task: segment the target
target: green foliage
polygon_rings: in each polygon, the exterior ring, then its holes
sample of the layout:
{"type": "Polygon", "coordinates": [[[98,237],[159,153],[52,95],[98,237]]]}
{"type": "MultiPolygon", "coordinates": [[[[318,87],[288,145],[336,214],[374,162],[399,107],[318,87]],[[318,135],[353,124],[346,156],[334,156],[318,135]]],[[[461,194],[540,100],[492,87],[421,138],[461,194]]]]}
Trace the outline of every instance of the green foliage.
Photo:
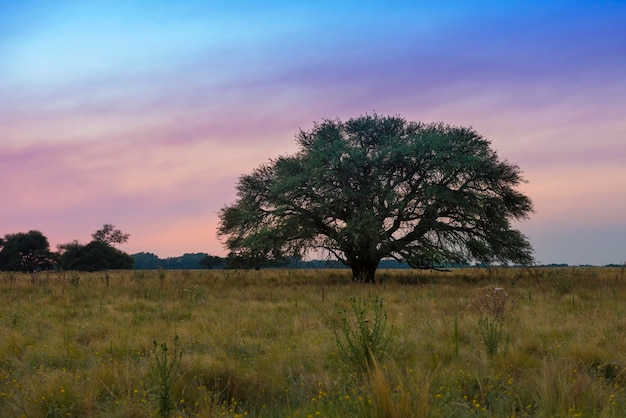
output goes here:
{"type": "Polygon", "coordinates": [[[130,235],[121,231],[110,224],[104,224],[102,229],[98,230],[92,234],[93,241],[99,241],[106,244],[110,245],[117,244],[121,244],[127,242],[130,235]]]}
{"type": "Polygon", "coordinates": [[[0,239],[0,270],[7,271],[33,272],[39,270],[46,270],[53,267],[56,260],[54,255],[50,252],[48,240],[40,231],[32,230],[27,233],[6,234],[3,239],[0,239]]]}
{"type": "Polygon", "coordinates": [[[222,267],[224,264],[224,259],[220,257],[216,256],[206,255],[204,257],[200,259],[199,264],[201,267],[210,269],[222,267]]]}
{"type": "Polygon", "coordinates": [[[483,318],[479,318],[478,325],[479,332],[487,353],[490,357],[495,355],[509,342],[509,336],[504,327],[502,320],[497,318],[481,317],[483,318]]]}
{"type": "Polygon", "coordinates": [[[153,341],[154,349],[154,371],[158,379],[158,402],[159,406],[158,410],[161,417],[166,417],[170,416],[173,407],[172,388],[179,371],[182,354],[178,336],[176,335],[173,340],[173,349],[170,353],[170,349],[165,342],[158,344],[156,340],[153,341]]]}
{"type": "Polygon", "coordinates": [[[263,248],[252,249],[242,252],[230,252],[224,261],[224,267],[227,269],[251,269],[258,270],[262,268],[280,267],[284,266],[288,263],[288,259],[283,256],[279,251],[273,251],[267,247],[267,242],[261,244],[263,248]]]}
{"type": "Polygon", "coordinates": [[[387,325],[387,316],[383,309],[383,299],[362,299],[351,297],[349,301],[351,312],[345,311],[341,312],[340,326],[334,328],[335,339],[339,355],[344,364],[352,371],[363,372],[380,362],[384,359],[391,339],[393,328],[387,325]]]}
{"type": "Polygon", "coordinates": [[[159,257],[153,253],[141,252],[140,253],[132,254],[133,259],[134,263],[134,270],[156,270],[161,266],[159,257]]]}
{"type": "Polygon", "coordinates": [[[134,261],[134,269],[150,270],[163,269],[170,270],[174,269],[178,270],[208,268],[209,269],[222,267],[224,263],[224,259],[217,256],[212,256],[205,253],[186,253],[179,257],[170,257],[162,259],[153,253],[141,252],[131,255],[134,261]]]}
{"type": "Polygon", "coordinates": [[[66,244],[60,247],[63,251],[60,258],[61,265],[64,270],[95,271],[121,269],[132,269],[133,265],[133,258],[129,255],[101,241],[93,241],[86,245],[82,245],[77,242],[66,244]]]}
{"type": "Polygon", "coordinates": [[[354,280],[374,283],[376,270],[381,259],[388,257],[405,261],[414,268],[430,268],[448,263],[465,263],[469,261],[530,264],[532,248],[524,235],[511,227],[511,221],[525,219],[533,211],[530,199],[515,189],[523,180],[519,167],[499,159],[489,142],[471,129],[438,123],[428,124],[407,121],[397,116],[387,117],[375,114],[347,120],[324,120],[308,132],[302,131],[296,136],[300,150],[294,155],[280,157],[240,178],[237,186],[238,200],[220,211],[219,237],[223,238],[235,261],[249,260],[249,265],[256,268],[264,262],[279,262],[288,258],[302,256],[310,249],[325,251],[351,268],[354,280]]]}

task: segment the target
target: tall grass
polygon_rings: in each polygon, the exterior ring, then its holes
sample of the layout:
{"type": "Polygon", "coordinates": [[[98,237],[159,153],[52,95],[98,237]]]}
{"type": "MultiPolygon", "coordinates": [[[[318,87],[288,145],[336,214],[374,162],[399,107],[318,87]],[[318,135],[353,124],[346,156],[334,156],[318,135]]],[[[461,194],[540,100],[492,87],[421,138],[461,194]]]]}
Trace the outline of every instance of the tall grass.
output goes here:
{"type": "Polygon", "coordinates": [[[331,417],[468,416],[626,416],[626,286],[621,268],[569,268],[565,269],[469,269],[450,272],[382,271],[380,285],[354,285],[346,270],[309,271],[267,270],[257,272],[235,271],[141,271],[97,273],[0,274],[0,416],[14,417],[75,416],[98,417],[153,417],[167,413],[173,416],[331,417]],[[334,331],[349,300],[383,300],[387,327],[393,327],[393,337],[383,348],[385,355],[371,359],[361,380],[344,373],[345,366],[334,331]],[[478,324],[484,318],[500,322],[506,333],[506,348],[488,352],[478,324]],[[501,288],[509,297],[506,307],[486,305],[484,309],[469,308],[484,288],[501,288]],[[169,364],[153,342],[167,342],[172,355],[175,335],[178,346],[175,373],[169,375],[166,388],[156,366],[169,364]]]}

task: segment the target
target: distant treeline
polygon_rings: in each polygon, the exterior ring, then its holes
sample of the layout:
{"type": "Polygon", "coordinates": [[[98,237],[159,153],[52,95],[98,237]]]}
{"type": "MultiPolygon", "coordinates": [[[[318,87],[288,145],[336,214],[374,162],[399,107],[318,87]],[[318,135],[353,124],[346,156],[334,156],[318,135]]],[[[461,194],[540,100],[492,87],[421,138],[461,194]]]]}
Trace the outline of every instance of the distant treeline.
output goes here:
{"type": "MultiPolygon", "coordinates": [[[[141,270],[168,269],[184,270],[187,269],[222,269],[228,267],[228,259],[217,256],[213,256],[206,253],[187,253],[178,257],[171,257],[162,259],[152,253],[143,252],[131,255],[134,261],[134,269],[141,270]]],[[[272,266],[275,268],[298,269],[310,269],[349,268],[337,260],[294,260],[287,260],[287,262],[279,266],[272,266]]],[[[392,259],[388,259],[380,261],[379,268],[384,269],[407,269],[411,267],[404,261],[400,262],[392,259]]],[[[443,268],[456,268],[469,267],[469,264],[449,264],[441,266],[443,268]]]]}
{"type": "Polygon", "coordinates": [[[179,270],[192,269],[223,268],[224,264],[224,259],[216,256],[211,256],[206,253],[186,253],[181,256],[162,259],[152,253],[143,252],[131,255],[134,261],[134,269],[142,270],[165,269],[174,269],[179,270]]]}
{"type": "MultiPolygon", "coordinates": [[[[143,252],[131,255],[134,261],[134,269],[141,270],[170,269],[174,270],[197,269],[220,269],[229,268],[229,259],[217,256],[213,256],[206,253],[187,253],[178,257],[171,257],[162,259],[152,253],[143,252]]],[[[285,263],[278,266],[271,266],[274,268],[297,269],[338,269],[349,268],[337,260],[290,260],[285,263]]],[[[392,259],[383,259],[379,265],[378,269],[407,269],[412,268],[405,262],[392,259]]],[[[439,265],[438,268],[445,269],[477,267],[490,267],[487,265],[472,265],[464,263],[452,264],[454,263],[439,265]]],[[[566,263],[538,265],[537,267],[570,267],[566,263]]],[[[604,267],[619,267],[624,268],[624,264],[609,264],[604,267]]],[[[577,267],[593,267],[590,265],[580,265],[577,267]]]]}

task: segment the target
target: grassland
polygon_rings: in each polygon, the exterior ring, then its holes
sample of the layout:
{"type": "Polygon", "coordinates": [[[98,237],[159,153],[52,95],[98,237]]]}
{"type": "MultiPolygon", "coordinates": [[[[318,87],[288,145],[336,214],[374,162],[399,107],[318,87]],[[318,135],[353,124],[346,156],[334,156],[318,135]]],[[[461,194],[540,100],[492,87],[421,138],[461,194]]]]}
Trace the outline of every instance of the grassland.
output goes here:
{"type": "MultiPolygon", "coordinates": [[[[153,417],[157,416],[298,417],[462,417],[467,416],[626,417],[626,281],[623,268],[457,270],[452,272],[379,271],[382,285],[358,285],[351,283],[348,271],[135,271],[85,274],[72,272],[26,275],[3,273],[0,278],[0,417],[153,417]],[[366,368],[350,362],[338,348],[337,339],[346,343],[342,320],[359,334],[353,309],[366,300],[381,304],[387,322],[382,331],[392,334],[379,359],[366,368]]],[[[374,311],[365,311],[365,332],[375,325],[374,311]]]]}

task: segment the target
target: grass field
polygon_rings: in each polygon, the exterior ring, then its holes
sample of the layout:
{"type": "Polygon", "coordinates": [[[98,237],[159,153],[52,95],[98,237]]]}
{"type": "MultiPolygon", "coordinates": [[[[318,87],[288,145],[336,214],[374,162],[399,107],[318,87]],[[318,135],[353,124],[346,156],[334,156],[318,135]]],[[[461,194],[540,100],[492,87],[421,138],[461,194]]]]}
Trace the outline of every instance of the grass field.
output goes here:
{"type": "Polygon", "coordinates": [[[156,417],[160,416],[295,417],[462,417],[467,416],[626,417],[626,281],[623,268],[543,268],[525,269],[461,269],[450,272],[410,271],[380,271],[381,285],[353,285],[348,270],[268,271],[131,271],[87,274],[72,272],[27,275],[2,273],[0,284],[0,417],[156,417]]]}

